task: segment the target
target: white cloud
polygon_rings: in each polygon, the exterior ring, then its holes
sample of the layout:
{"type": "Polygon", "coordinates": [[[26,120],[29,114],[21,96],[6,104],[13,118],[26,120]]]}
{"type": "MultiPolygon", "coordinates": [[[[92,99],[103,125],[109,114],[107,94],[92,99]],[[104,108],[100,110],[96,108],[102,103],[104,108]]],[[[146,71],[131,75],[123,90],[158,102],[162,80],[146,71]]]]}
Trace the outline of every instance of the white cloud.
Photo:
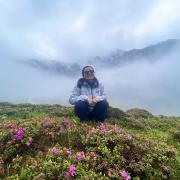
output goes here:
{"type": "Polygon", "coordinates": [[[180,17],[180,2],[176,0],[158,0],[146,1],[136,0],[136,4],[131,0],[124,1],[114,0],[112,2],[108,1],[86,1],[86,3],[79,1],[76,2],[72,1],[54,1],[50,3],[46,0],[42,1],[28,0],[23,1],[11,0],[0,1],[0,24],[2,24],[2,28],[0,30],[0,40],[5,39],[3,36],[1,39],[1,34],[7,31],[14,36],[6,37],[6,43],[10,45],[16,41],[15,35],[20,42],[26,41],[28,45],[23,51],[24,53],[31,50],[31,57],[35,56],[37,53],[43,57],[71,60],[76,59],[73,57],[82,57],[96,55],[100,55],[118,48],[125,49],[138,48],[164,39],[162,38],[178,38],[178,35],[173,32],[180,26],[178,22],[180,17]],[[34,33],[39,33],[42,38],[36,42],[34,42],[34,38],[29,39],[29,35],[34,33]],[[34,51],[34,44],[37,43],[36,47],[36,51],[34,51]],[[47,35],[50,41],[45,39],[47,35]],[[163,33],[165,37],[161,37],[163,33]]]}
{"type": "Polygon", "coordinates": [[[180,1],[164,0],[160,0],[155,3],[154,2],[154,6],[147,16],[143,19],[143,21],[139,23],[135,29],[135,35],[140,36],[144,36],[149,34],[152,35],[158,33],[163,33],[163,31],[167,32],[167,28],[169,31],[174,23],[178,23],[178,21],[180,18],[180,10],[179,12],[180,6],[180,1]]]}
{"type": "Polygon", "coordinates": [[[29,37],[30,41],[31,39],[32,45],[32,49],[39,57],[47,59],[52,60],[56,59],[58,57],[58,53],[54,47],[52,46],[53,42],[52,44],[51,39],[48,35],[41,33],[37,33],[37,32],[35,33],[31,33],[29,37]]]}
{"type": "Polygon", "coordinates": [[[82,33],[84,30],[85,32],[85,30],[87,23],[87,14],[88,13],[84,12],[79,16],[78,17],[75,21],[74,21],[70,27],[70,31],[79,32],[77,33],[82,33]]]}

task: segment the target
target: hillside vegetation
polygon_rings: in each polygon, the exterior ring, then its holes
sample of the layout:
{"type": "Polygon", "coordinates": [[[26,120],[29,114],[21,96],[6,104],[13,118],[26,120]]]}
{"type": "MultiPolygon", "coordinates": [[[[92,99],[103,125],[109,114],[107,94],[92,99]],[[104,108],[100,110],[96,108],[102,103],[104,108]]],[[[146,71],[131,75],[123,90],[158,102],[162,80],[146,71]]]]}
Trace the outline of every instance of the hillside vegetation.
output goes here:
{"type": "Polygon", "coordinates": [[[49,179],[55,180],[58,179],[80,179],[84,180],[101,179],[132,179],[136,180],[143,179],[178,179],[180,176],[180,117],[155,116],[146,110],[138,109],[132,109],[125,112],[117,108],[110,107],[108,110],[108,117],[104,123],[88,122],[80,122],[78,118],[74,115],[72,107],[66,107],[58,105],[44,105],[20,104],[0,103],[0,179],[40,180],[49,179]]]}

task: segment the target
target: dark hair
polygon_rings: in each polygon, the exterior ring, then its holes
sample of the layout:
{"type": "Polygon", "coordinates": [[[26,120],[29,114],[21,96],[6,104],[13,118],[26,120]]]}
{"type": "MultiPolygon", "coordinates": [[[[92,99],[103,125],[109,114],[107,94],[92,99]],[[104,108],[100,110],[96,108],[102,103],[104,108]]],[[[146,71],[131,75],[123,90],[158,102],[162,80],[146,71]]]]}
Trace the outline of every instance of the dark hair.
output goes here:
{"type": "Polygon", "coordinates": [[[88,65],[84,67],[83,66],[82,73],[83,78],[84,76],[84,72],[85,68],[90,67],[94,70],[94,68],[92,66],[88,65]]]}
{"type": "MultiPolygon", "coordinates": [[[[80,88],[84,85],[84,82],[86,82],[86,79],[84,78],[79,78],[77,83],[77,87],[80,88]]],[[[94,88],[99,86],[99,82],[97,78],[95,76],[94,78],[94,85],[93,86],[94,88]]]]}

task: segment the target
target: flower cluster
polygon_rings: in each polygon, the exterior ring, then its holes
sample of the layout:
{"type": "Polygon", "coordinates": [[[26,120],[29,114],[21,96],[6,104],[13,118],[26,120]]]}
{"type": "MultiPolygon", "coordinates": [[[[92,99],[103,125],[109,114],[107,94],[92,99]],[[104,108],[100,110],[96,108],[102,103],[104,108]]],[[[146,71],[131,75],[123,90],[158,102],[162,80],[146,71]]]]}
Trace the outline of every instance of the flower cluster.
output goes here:
{"type": "Polygon", "coordinates": [[[48,119],[46,119],[42,121],[41,124],[46,127],[51,127],[52,123],[52,121],[48,119]]]}
{"type": "Polygon", "coordinates": [[[10,129],[14,129],[16,126],[17,125],[12,123],[8,123],[4,125],[5,128],[10,129]]]}
{"type": "Polygon", "coordinates": [[[50,149],[51,154],[54,155],[58,155],[59,153],[59,149],[55,147],[51,148],[53,149],[50,149]]]}
{"type": "Polygon", "coordinates": [[[113,127],[112,130],[112,132],[116,133],[121,131],[121,129],[117,127],[113,127]]]}
{"type": "Polygon", "coordinates": [[[73,164],[71,164],[69,168],[65,173],[65,176],[67,180],[71,179],[69,178],[72,177],[75,175],[75,165],[73,164]]]}
{"type": "MultiPolygon", "coordinates": [[[[65,178],[68,179],[69,179],[75,175],[75,163],[76,163],[82,160],[85,156],[85,155],[83,151],[78,151],[76,154],[75,158],[69,168],[65,173],[65,178]]],[[[66,156],[69,157],[73,154],[72,153],[71,150],[67,149],[68,148],[65,148],[66,156]]]]}
{"type": "Polygon", "coordinates": [[[64,118],[64,124],[66,128],[71,128],[72,126],[71,122],[66,118],[64,118]]]}
{"type": "Polygon", "coordinates": [[[84,156],[84,152],[83,151],[79,151],[78,153],[77,151],[76,158],[77,161],[81,161],[82,160],[84,156]]]}
{"type": "Polygon", "coordinates": [[[67,148],[66,153],[67,157],[70,157],[72,154],[72,152],[68,149],[67,148]]]}
{"type": "Polygon", "coordinates": [[[17,140],[21,140],[23,138],[24,130],[23,128],[20,128],[15,131],[14,135],[16,139],[17,140]]]}
{"type": "Polygon", "coordinates": [[[124,178],[126,179],[124,180],[129,180],[130,178],[130,177],[127,172],[123,170],[124,171],[120,171],[120,176],[124,178]]]}
{"type": "Polygon", "coordinates": [[[105,124],[101,123],[101,124],[97,126],[97,130],[98,128],[102,134],[106,134],[108,132],[108,128],[105,124]]]}
{"type": "Polygon", "coordinates": [[[56,126],[60,132],[64,132],[65,130],[63,126],[59,124],[56,125],[56,126]]]}

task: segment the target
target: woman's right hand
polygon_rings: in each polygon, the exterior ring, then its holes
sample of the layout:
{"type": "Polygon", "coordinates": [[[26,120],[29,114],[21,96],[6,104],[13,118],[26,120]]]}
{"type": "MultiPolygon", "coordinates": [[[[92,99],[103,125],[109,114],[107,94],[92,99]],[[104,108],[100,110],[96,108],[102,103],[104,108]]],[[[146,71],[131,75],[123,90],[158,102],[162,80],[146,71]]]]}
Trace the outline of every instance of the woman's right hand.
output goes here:
{"type": "Polygon", "coordinates": [[[89,104],[93,104],[93,100],[92,97],[88,97],[87,101],[89,104]]]}

